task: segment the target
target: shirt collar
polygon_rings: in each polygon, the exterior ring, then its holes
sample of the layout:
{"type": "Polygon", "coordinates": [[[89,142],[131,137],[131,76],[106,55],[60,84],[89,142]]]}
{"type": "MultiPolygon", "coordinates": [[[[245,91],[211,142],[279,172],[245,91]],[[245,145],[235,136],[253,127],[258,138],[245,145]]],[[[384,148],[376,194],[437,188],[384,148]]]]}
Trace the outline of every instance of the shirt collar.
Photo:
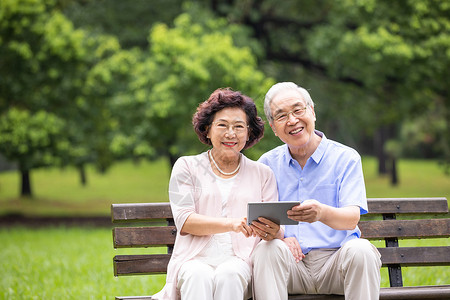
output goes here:
{"type": "MultiPolygon", "coordinates": [[[[311,156],[310,158],[313,159],[316,164],[318,164],[324,155],[328,144],[328,140],[323,132],[316,130],[315,129],[315,134],[316,134],[322,137],[321,141],[318,146],[317,148],[311,156]]],[[[289,151],[288,145],[284,144],[285,151],[284,154],[284,160],[287,165],[291,165],[289,164],[294,161],[289,151]]]]}

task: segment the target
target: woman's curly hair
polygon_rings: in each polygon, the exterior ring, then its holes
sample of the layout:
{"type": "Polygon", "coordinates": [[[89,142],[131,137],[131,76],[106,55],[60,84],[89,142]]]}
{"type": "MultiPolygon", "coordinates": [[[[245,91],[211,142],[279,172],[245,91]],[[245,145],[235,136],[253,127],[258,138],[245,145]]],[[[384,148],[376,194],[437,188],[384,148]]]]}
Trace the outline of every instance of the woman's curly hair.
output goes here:
{"type": "Polygon", "coordinates": [[[244,147],[244,149],[249,148],[258,142],[263,137],[264,131],[264,121],[257,114],[257,109],[254,100],[238,91],[234,91],[229,88],[222,88],[216,90],[210,95],[209,99],[199,105],[192,121],[194,129],[200,141],[205,144],[212,145],[210,139],[207,137],[210,126],[216,113],[226,108],[241,108],[246,114],[249,127],[249,138],[244,147]]]}

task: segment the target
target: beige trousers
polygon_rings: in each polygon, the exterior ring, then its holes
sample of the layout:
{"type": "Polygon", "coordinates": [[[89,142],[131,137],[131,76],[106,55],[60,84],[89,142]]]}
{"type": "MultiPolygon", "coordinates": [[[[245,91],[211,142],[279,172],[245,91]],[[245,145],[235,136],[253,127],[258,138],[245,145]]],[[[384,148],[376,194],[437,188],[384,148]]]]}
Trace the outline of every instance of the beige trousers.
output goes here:
{"type": "Polygon", "coordinates": [[[255,300],[274,299],[288,299],[288,294],[343,294],[347,300],[378,300],[380,288],[380,271],[381,263],[379,251],[368,240],[362,239],[354,239],[347,242],[339,249],[322,249],[310,251],[303,260],[297,263],[286,244],[282,240],[261,241],[256,248],[252,255],[253,265],[253,291],[255,300]]]}
{"type": "Polygon", "coordinates": [[[196,259],[185,262],[182,266],[178,274],[178,282],[177,287],[180,291],[182,300],[197,300],[201,299],[222,300],[231,300],[248,299],[251,295],[251,270],[249,264],[237,257],[233,256],[228,258],[219,264],[210,264],[200,259],[196,259]]]}

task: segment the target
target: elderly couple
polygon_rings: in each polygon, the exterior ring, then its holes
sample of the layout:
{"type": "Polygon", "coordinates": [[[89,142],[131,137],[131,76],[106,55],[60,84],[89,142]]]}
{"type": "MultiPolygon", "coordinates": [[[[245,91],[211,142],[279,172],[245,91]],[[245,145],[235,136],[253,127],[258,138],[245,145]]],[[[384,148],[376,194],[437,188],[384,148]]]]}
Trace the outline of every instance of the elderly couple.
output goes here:
{"type": "Polygon", "coordinates": [[[178,230],[173,253],[168,266],[166,286],[151,299],[249,299],[287,299],[289,294],[342,294],[347,299],[379,299],[381,256],[372,244],[362,238],[357,225],[361,214],[367,213],[367,200],[360,156],[355,150],[329,139],[315,128],[316,115],[310,93],[290,81],[273,85],[265,96],[264,110],[272,130],[284,144],[266,153],[256,162],[245,157],[241,152],[257,143],[263,135],[264,127],[253,100],[239,92],[228,89],[219,89],[213,92],[208,100],[200,104],[193,118],[193,126],[201,142],[213,147],[209,150],[198,155],[181,157],[174,165],[169,184],[169,198],[176,226],[178,230]],[[246,222],[247,202],[301,201],[300,205],[294,207],[287,212],[289,218],[298,221],[298,225],[280,226],[262,217],[249,226],[246,222]]]}

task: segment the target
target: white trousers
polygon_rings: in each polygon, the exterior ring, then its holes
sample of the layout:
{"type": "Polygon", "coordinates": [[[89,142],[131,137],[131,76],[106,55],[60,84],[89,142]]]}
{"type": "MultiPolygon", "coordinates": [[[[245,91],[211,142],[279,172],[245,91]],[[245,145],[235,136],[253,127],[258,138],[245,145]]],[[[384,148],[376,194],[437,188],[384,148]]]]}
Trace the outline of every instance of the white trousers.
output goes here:
{"type": "Polygon", "coordinates": [[[381,263],[379,251],[368,240],[362,239],[354,239],[347,242],[339,249],[320,249],[310,251],[303,260],[297,263],[287,245],[282,240],[273,240],[268,242],[260,241],[252,255],[253,265],[253,291],[255,300],[274,299],[288,299],[288,293],[293,294],[338,294],[345,295],[345,300],[378,300],[380,288],[380,273],[381,263]]]}
{"type": "Polygon", "coordinates": [[[236,256],[232,256],[216,266],[207,263],[203,260],[199,259],[189,260],[182,265],[178,274],[178,282],[177,287],[180,291],[182,300],[188,300],[211,299],[218,300],[225,299],[229,300],[247,299],[251,296],[251,267],[244,261],[236,256]]]}

